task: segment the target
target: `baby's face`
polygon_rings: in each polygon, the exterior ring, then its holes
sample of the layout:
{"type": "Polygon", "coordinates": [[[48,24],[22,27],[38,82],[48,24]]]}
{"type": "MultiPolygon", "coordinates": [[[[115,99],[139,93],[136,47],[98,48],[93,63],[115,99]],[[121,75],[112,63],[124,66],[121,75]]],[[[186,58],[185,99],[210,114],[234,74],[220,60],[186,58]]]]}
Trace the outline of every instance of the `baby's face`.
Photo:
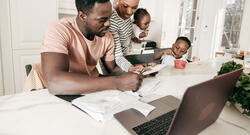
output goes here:
{"type": "Polygon", "coordinates": [[[172,48],[175,55],[174,57],[176,58],[180,58],[185,54],[186,54],[188,49],[188,45],[185,41],[181,40],[179,40],[174,44],[173,44],[172,48]]]}
{"type": "Polygon", "coordinates": [[[139,23],[139,26],[141,30],[144,30],[148,29],[149,25],[151,21],[151,19],[150,15],[146,15],[142,17],[139,23]]]}

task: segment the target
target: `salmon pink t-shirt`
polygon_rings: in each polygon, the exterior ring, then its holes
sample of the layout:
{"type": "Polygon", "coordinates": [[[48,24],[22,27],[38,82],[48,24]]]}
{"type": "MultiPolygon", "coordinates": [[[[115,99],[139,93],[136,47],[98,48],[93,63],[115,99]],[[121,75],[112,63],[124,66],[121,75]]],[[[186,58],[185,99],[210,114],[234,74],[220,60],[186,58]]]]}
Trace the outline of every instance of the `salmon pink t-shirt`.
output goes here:
{"type": "Polygon", "coordinates": [[[96,66],[99,59],[102,58],[106,61],[114,61],[114,41],[111,33],[108,32],[102,37],[95,36],[93,41],[86,39],[84,35],[80,31],[76,22],[76,18],[64,18],[55,23],[51,24],[46,30],[41,52],[47,52],[62,53],[68,55],[69,61],[69,72],[81,73],[86,74],[90,76],[97,77],[99,74],[96,66]]]}

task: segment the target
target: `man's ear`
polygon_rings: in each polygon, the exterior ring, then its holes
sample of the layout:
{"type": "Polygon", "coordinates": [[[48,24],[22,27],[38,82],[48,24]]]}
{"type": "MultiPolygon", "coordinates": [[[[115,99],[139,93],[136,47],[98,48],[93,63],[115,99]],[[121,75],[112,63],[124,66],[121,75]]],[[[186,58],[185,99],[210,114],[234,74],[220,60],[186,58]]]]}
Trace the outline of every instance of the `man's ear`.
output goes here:
{"type": "Polygon", "coordinates": [[[85,21],[87,17],[87,14],[81,11],[78,12],[78,17],[83,21],[85,21]]]}

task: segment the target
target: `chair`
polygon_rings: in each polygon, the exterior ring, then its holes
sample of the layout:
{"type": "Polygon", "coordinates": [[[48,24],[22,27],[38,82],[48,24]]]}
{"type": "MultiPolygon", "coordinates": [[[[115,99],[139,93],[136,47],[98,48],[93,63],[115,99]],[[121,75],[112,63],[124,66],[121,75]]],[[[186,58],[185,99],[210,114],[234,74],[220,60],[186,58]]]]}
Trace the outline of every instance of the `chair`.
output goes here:
{"type": "Polygon", "coordinates": [[[154,54],[155,54],[163,50],[168,49],[172,49],[170,48],[156,48],[158,49],[154,49],[154,54]]]}
{"type": "Polygon", "coordinates": [[[31,91],[36,90],[43,89],[47,87],[44,79],[42,78],[44,78],[42,72],[41,64],[39,63],[33,63],[35,64],[31,64],[25,65],[25,68],[27,76],[26,81],[25,80],[23,91],[31,91]]]}
{"type": "Polygon", "coordinates": [[[223,52],[215,52],[215,57],[220,56],[218,55],[224,56],[226,54],[223,52]]]}
{"type": "Polygon", "coordinates": [[[141,64],[150,62],[154,62],[158,64],[162,63],[161,62],[160,59],[156,60],[154,60],[154,54],[155,54],[162,50],[167,49],[169,48],[156,48],[158,49],[154,49],[154,53],[144,54],[139,54],[129,55],[125,56],[126,59],[132,63],[130,64],[141,64]]]}
{"type": "Polygon", "coordinates": [[[130,63],[134,65],[137,64],[141,64],[150,62],[154,62],[158,64],[160,63],[160,60],[154,60],[154,53],[149,53],[151,54],[141,54],[129,55],[125,56],[126,59],[130,62],[132,62],[130,63]]]}

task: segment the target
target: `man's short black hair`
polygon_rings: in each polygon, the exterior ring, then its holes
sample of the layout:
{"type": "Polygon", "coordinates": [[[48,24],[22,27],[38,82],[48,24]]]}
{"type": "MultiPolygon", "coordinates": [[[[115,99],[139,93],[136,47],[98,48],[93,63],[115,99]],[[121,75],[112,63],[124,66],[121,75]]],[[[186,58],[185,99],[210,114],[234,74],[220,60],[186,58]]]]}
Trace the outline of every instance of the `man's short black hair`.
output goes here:
{"type": "Polygon", "coordinates": [[[142,17],[146,15],[150,15],[149,14],[147,10],[142,8],[138,8],[134,14],[134,19],[135,23],[138,23],[137,20],[138,22],[141,18],[142,17]]]}
{"type": "Polygon", "coordinates": [[[75,0],[75,4],[78,11],[78,12],[81,11],[85,13],[87,13],[92,9],[96,2],[97,3],[103,3],[111,1],[109,0],[75,0]]]}
{"type": "Polygon", "coordinates": [[[191,42],[187,37],[181,36],[182,37],[178,37],[175,42],[177,42],[179,40],[183,40],[184,41],[188,44],[188,48],[192,47],[191,46],[191,42]]]}

